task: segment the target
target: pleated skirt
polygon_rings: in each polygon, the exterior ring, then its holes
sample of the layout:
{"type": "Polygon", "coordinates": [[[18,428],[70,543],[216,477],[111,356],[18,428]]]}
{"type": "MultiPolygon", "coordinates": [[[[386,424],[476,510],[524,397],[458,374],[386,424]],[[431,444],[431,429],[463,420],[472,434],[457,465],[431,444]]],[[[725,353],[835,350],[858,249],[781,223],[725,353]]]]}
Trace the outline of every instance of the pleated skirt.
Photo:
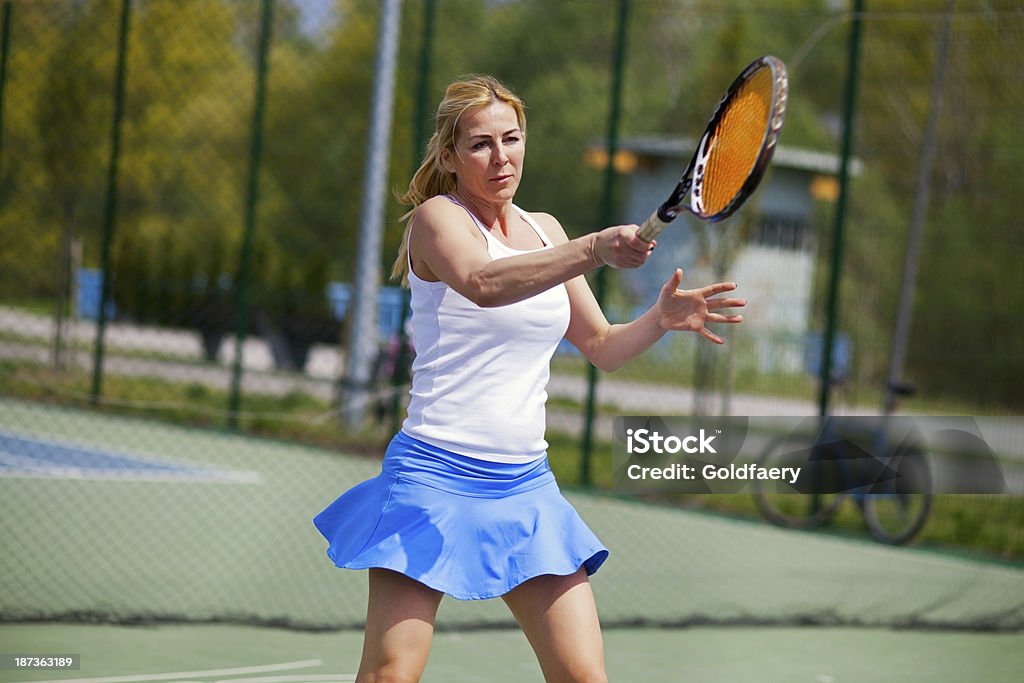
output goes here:
{"type": "Polygon", "coordinates": [[[547,574],[568,575],[583,567],[589,575],[597,571],[609,553],[561,493],[545,457],[525,464],[497,463],[464,456],[424,443],[399,431],[389,445],[379,475],[350,488],[313,519],[316,526],[328,542],[327,556],[340,568],[354,569],[383,568],[398,572],[462,601],[498,597],[533,577],[547,574]]]}

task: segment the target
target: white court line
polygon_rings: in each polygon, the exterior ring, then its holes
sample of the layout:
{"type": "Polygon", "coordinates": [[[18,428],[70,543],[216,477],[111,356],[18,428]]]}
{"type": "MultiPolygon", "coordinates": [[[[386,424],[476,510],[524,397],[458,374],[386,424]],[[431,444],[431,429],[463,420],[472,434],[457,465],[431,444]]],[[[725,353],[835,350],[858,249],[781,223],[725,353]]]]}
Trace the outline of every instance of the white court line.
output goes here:
{"type": "Polygon", "coordinates": [[[321,674],[319,675],[298,675],[274,676],[232,679],[217,681],[214,683],[317,683],[321,682],[330,683],[350,683],[355,681],[355,674],[321,674]]]}
{"type": "Polygon", "coordinates": [[[160,464],[172,469],[164,470],[138,469],[119,467],[79,467],[55,465],[48,461],[41,461],[35,458],[13,454],[4,450],[0,450],[0,478],[63,479],[101,481],[136,481],[159,482],[214,483],[262,483],[259,473],[250,471],[218,470],[171,464],[160,464]]]}
{"type": "MultiPolygon", "coordinates": [[[[312,659],[276,664],[213,670],[150,674],[74,679],[57,679],[46,681],[35,681],[31,683],[134,683],[146,681],[179,681],[194,678],[200,678],[241,675],[308,668],[322,665],[322,659],[312,659]]],[[[310,680],[311,677],[302,677],[303,680],[310,680]]]]}

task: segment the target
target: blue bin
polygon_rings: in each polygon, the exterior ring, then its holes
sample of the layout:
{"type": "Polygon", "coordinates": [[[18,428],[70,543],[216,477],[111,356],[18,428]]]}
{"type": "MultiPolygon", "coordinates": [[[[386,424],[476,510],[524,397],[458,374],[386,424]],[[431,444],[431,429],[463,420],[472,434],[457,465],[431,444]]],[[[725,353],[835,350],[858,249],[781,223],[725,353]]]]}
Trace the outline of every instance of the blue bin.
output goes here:
{"type": "MultiPolygon", "coordinates": [[[[101,298],[102,278],[102,270],[93,268],[80,268],[77,273],[77,314],[80,319],[97,320],[99,316],[101,298]]],[[[106,313],[107,320],[113,320],[116,316],[116,307],[112,301],[107,304],[106,313]]]]}

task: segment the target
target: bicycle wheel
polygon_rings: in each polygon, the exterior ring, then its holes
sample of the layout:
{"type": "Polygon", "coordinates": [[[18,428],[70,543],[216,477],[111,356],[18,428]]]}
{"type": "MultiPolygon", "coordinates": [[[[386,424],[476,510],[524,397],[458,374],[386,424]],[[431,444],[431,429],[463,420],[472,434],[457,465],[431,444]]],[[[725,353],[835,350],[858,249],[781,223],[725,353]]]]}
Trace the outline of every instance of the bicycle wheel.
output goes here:
{"type": "Polygon", "coordinates": [[[919,452],[911,452],[899,457],[898,461],[890,464],[899,474],[898,478],[884,484],[893,490],[865,494],[863,500],[863,514],[872,537],[880,542],[893,545],[902,545],[912,540],[923,528],[929,515],[932,501],[930,471],[925,456],[919,452]]]}
{"type": "MultiPolygon", "coordinates": [[[[831,520],[844,501],[845,493],[777,493],[769,484],[754,480],[754,495],[757,506],[763,517],[777,526],[796,529],[806,529],[822,526],[831,520]]],[[[759,457],[759,464],[765,467],[789,467],[795,465],[803,467],[808,482],[813,482],[818,478],[836,475],[824,470],[835,463],[807,461],[805,456],[813,445],[809,442],[804,445],[797,443],[789,436],[771,441],[759,457]]]]}

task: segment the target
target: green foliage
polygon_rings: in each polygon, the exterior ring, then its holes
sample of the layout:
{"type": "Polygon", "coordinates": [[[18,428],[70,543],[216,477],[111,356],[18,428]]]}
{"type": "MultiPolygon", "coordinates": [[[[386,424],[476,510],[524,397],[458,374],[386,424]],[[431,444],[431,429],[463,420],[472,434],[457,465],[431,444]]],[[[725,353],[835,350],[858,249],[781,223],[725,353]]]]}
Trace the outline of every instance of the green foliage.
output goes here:
{"type": "MultiPolygon", "coordinates": [[[[247,186],[261,3],[251,0],[135,0],[130,31],[126,105],[114,245],[114,296],[121,312],[135,320],[202,329],[212,359],[217,341],[233,330],[247,186]]],[[[912,332],[907,374],[929,395],[1020,409],[1022,269],[1017,266],[1024,234],[1015,204],[1024,142],[1016,114],[1021,108],[1021,21],[1014,2],[1002,1],[956,14],[912,332]]],[[[330,327],[323,285],[352,277],[356,252],[379,2],[368,0],[277,0],[271,49],[250,300],[282,338],[300,338],[292,354],[300,356],[310,334],[292,333],[301,317],[330,327]]],[[[3,101],[3,146],[0,150],[0,300],[53,300],[69,239],[82,240],[85,266],[98,267],[110,137],[119,0],[15,0],[3,101]]],[[[464,73],[491,72],[510,84],[528,103],[529,149],[520,205],[554,214],[573,236],[598,227],[602,170],[586,166],[587,151],[606,143],[617,3],[462,0],[439,0],[430,55],[427,119],[448,82],[464,73]]],[[[837,151],[850,14],[833,2],[796,0],[669,3],[637,0],[631,3],[621,136],[693,136],[738,68],[760,54],[776,54],[790,65],[791,96],[782,145],[837,151]]],[[[865,18],[855,148],[863,169],[851,185],[840,328],[855,337],[855,378],[872,387],[885,375],[943,3],[890,0],[872,4],[865,18]]],[[[389,184],[401,191],[421,153],[415,131],[424,4],[404,3],[389,184]]],[[[819,330],[834,206],[822,203],[817,224],[817,306],[811,314],[819,330]]],[[[404,206],[389,202],[381,265],[387,270],[398,243],[404,206]]],[[[334,339],[338,331],[324,327],[316,338],[334,339]]]]}
{"type": "MultiPolygon", "coordinates": [[[[980,19],[957,16],[953,21],[949,61],[943,80],[935,169],[930,181],[930,199],[924,224],[924,244],[917,283],[907,373],[927,395],[951,398],[969,395],[982,406],[1018,410],[1024,403],[1018,380],[1021,368],[1019,317],[1024,304],[1024,281],[1018,262],[1024,235],[1012,199],[1019,183],[1024,136],[1010,113],[1022,104],[1019,82],[1024,60],[1014,45],[1021,29],[993,6],[990,14],[980,19]],[[981,302],[990,296],[999,296],[999,306],[981,302]]],[[[937,39],[942,15],[938,11],[914,21],[890,19],[884,14],[866,23],[856,147],[869,170],[852,185],[855,207],[849,219],[849,253],[845,319],[850,327],[891,330],[901,279],[936,60],[937,39]]],[[[887,372],[888,346],[881,338],[877,346],[867,343],[862,368],[877,381],[887,372]]],[[[917,3],[891,3],[890,11],[919,9],[917,3]]]]}

